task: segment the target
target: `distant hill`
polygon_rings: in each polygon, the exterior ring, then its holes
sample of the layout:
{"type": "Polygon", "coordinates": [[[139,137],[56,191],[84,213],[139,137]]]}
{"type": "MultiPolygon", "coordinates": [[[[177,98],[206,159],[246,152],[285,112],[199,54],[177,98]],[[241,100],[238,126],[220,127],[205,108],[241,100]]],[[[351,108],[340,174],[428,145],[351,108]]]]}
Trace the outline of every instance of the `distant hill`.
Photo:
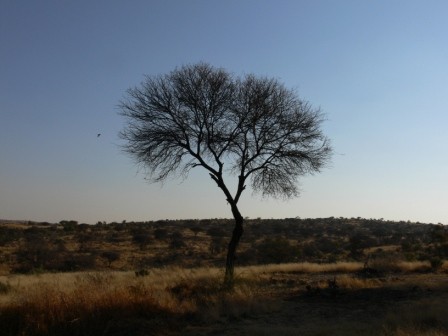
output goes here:
{"type": "MultiPolygon", "coordinates": [[[[189,219],[185,220],[165,220],[141,222],[99,223],[90,225],[67,220],[58,223],[0,220],[0,252],[1,272],[65,271],[100,269],[134,270],[171,265],[178,265],[186,267],[203,266],[222,266],[225,259],[226,248],[233,228],[233,219],[189,219]]],[[[330,217],[310,219],[291,218],[281,219],[246,219],[245,230],[238,253],[237,265],[249,265],[291,262],[319,262],[391,260],[413,261],[418,260],[427,261],[437,258],[448,259],[448,230],[446,226],[405,221],[386,221],[381,219],[343,218],[330,217]]]]}

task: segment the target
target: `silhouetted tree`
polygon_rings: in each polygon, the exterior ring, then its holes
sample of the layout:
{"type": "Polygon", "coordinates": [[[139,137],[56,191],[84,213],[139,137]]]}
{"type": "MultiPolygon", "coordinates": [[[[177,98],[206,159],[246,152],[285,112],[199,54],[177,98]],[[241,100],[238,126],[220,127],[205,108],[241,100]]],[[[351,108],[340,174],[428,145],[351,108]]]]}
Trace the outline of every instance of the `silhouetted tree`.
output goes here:
{"type": "Polygon", "coordinates": [[[207,170],[211,178],[223,192],[233,214],[235,225],[228,249],[226,263],[225,283],[229,285],[233,283],[235,252],[243,232],[243,217],[237,205],[248,181],[253,191],[265,196],[288,198],[298,196],[297,179],[304,174],[318,172],[329,160],[331,153],[329,142],[320,129],[323,119],[319,109],[300,99],[295,91],[288,89],[277,80],[253,75],[237,77],[222,69],[215,68],[204,63],[180,67],[168,74],[154,77],[147,76],[140,86],[128,90],[126,98],[120,103],[121,113],[126,119],[126,125],[120,136],[126,141],[125,150],[139,164],[146,169],[151,181],[160,182],[177,172],[186,177],[190,169],[199,166],[207,170]],[[238,176],[236,191],[232,193],[227,182],[225,173],[238,176]]]}

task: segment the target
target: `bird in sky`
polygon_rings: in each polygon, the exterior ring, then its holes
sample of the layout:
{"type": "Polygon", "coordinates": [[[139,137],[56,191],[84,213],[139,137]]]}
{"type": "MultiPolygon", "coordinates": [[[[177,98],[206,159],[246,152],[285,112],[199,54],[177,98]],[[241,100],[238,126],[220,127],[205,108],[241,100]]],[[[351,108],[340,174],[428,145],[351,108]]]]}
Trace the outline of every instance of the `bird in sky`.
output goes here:
{"type": "Polygon", "coordinates": [[[101,135],[101,133],[99,133],[98,132],[97,137],[100,137],[101,135]]]}

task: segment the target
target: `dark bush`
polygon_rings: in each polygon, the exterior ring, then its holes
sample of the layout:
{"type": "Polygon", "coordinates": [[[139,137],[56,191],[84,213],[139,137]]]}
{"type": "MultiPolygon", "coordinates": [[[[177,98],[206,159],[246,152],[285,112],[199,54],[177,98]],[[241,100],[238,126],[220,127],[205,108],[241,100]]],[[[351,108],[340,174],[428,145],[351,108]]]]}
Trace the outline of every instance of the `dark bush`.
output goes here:
{"type": "Polygon", "coordinates": [[[186,246],[185,243],[183,235],[181,232],[174,232],[170,235],[169,239],[170,243],[170,248],[174,249],[178,249],[186,246]]]}
{"type": "Polygon", "coordinates": [[[163,228],[158,228],[154,230],[154,235],[155,239],[160,240],[165,240],[168,236],[168,230],[163,228]]]}
{"type": "Polygon", "coordinates": [[[199,235],[197,234],[203,231],[203,230],[201,227],[197,226],[192,226],[194,227],[190,227],[190,229],[194,234],[195,236],[199,235]]]}
{"type": "Polygon", "coordinates": [[[67,232],[71,232],[76,230],[78,223],[77,221],[71,220],[63,220],[59,223],[63,226],[63,230],[67,232]]]}
{"type": "Polygon", "coordinates": [[[1,282],[0,280],[0,294],[6,294],[10,292],[12,288],[9,282],[1,282]]]}
{"type": "Polygon", "coordinates": [[[213,255],[221,253],[226,247],[226,245],[224,237],[214,236],[216,237],[212,237],[209,248],[210,253],[213,255]]]}
{"type": "Polygon", "coordinates": [[[307,243],[303,245],[302,250],[302,255],[304,258],[312,260],[317,258],[321,258],[322,256],[322,252],[316,247],[314,243],[307,243]]]}
{"type": "Polygon", "coordinates": [[[132,239],[133,244],[137,245],[141,250],[145,249],[148,245],[150,245],[153,240],[151,233],[147,230],[142,229],[138,228],[131,231],[132,239]]]}
{"type": "Polygon", "coordinates": [[[83,253],[81,254],[70,254],[66,255],[62,261],[62,265],[61,266],[60,271],[72,271],[85,270],[94,269],[96,265],[96,255],[92,253],[83,253]]]}
{"type": "Polygon", "coordinates": [[[222,237],[226,236],[226,233],[222,228],[218,227],[212,227],[207,230],[207,234],[212,237],[222,237]]]}
{"type": "Polygon", "coordinates": [[[120,253],[116,251],[104,251],[102,252],[101,252],[100,256],[107,261],[108,265],[109,269],[110,268],[112,263],[120,259],[120,253]]]}
{"type": "Polygon", "coordinates": [[[441,258],[437,257],[432,257],[430,260],[431,267],[433,270],[437,270],[442,266],[443,262],[443,260],[441,258]]]}
{"type": "Polygon", "coordinates": [[[292,262],[297,260],[300,255],[300,251],[298,247],[291,245],[290,241],[284,238],[280,237],[274,238],[265,238],[257,247],[258,259],[259,263],[279,263],[292,262]]]}

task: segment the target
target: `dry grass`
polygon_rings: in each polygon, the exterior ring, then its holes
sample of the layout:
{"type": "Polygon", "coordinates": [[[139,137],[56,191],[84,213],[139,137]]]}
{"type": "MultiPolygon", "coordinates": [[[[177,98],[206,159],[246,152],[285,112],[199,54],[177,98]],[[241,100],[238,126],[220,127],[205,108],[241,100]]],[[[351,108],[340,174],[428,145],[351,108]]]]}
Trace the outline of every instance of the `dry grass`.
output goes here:
{"type": "Polygon", "coordinates": [[[273,264],[243,267],[238,269],[238,273],[242,275],[246,273],[254,273],[258,274],[263,273],[276,273],[280,272],[291,273],[322,273],[345,272],[349,273],[358,271],[362,269],[364,263],[354,262],[341,262],[328,264],[324,264],[308,263],[307,262],[303,263],[273,264]]]}
{"type": "Polygon", "coordinates": [[[118,319],[137,318],[155,319],[161,315],[173,316],[184,313],[190,308],[187,302],[178,302],[162,292],[156,292],[144,283],[133,283],[129,285],[125,282],[119,281],[112,274],[102,273],[87,273],[83,275],[72,274],[72,281],[68,281],[67,275],[60,279],[53,277],[40,278],[37,282],[32,281],[25,285],[21,283],[19,288],[15,288],[7,303],[3,303],[1,318],[1,324],[9,323],[9,335],[35,335],[70,334],[70,330],[76,330],[80,334],[91,335],[103,333],[108,327],[110,322],[118,319]]]}
{"type": "Polygon", "coordinates": [[[110,329],[122,330],[120,334],[132,334],[139,325],[147,330],[152,327],[154,335],[165,330],[180,328],[185,318],[189,316],[202,321],[219,320],[221,316],[234,317],[266,309],[258,302],[259,292],[248,283],[241,282],[235,290],[230,292],[221,289],[221,270],[208,268],[192,269],[168,268],[152,270],[149,276],[137,277],[132,272],[97,272],[54,274],[48,274],[36,276],[8,276],[8,285],[10,289],[1,296],[0,307],[0,325],[8,325],[8,335],[94,335],[103,334],[110,329]],[[116,321],[134,320],[139,318],[141,323],[133,321],[134,327],[116,325],[116,321]]]}
{"type": "Polygon", "coordinates": [[[440,270],[444,272],[448,272],[448,261],[444,261],[442,264],[442,267],[441,265],[440,270]]]}
{"type": "Polygon", "coordinates": [[[431,265],[429,261],[415,261],[409,262],[407,261],[397,260],[393,258],[378,258],[380,259],[375,259],[369,263],[369,267],[370,267],[379,271],[388,272],[427,272],[431,270],[431,265]]]}
{"type": "Polygon", "coordinates": [[[425,299],[413,304],[407,304],[396,311],[388,315],[386,321],[384,335],[389,336],[436,336],[447,335],[448,329],[448,321],[446,318],[446,313],[448,310],[448,303],[445,297],[433,299],[425,299]]]}
{"type": "MultiPolygon", "coordinates": [[[[341,262],[322,264],[304,262],[304,263],[273,264],[252,266],[239,268],[240,272],[244,274],[244,272],[267,273],[285,272],[286,273],[351,273],[359,271],[363,269],[364,263],[358,262],[341,262]]],[[[381,259],[377,259],[369,263],[369,267],[382,271],[391,272],[427,272],[431,270],[431,264],[427,261],[412,261],[412,262],[397,260],[381,259]]],[[[440,269],[442,271],[448,271],[448,262],[445,262],[440,269]]]]}
{"type": "MultiPolygon", "coordinates": [[[[221,289],[222,269],[214,268],[203,268],[187,269],[176,267],[152,269],[147,276],[137,277],[134,272],[87,272],[31,275],[12,275],[0,277],[0,333],[7,335],[139,335],[145,335],[150,329],[153,336],[171,331],[177,333],[189,324],[223,323],[246,316],[258,315],[280,309],[278,295],[284,295],[293,289],[303,293],[308,280],[313,281],[315,286],[324,289],[328,288],[327,280],[335,276],[342,295],[360,289],[380,289],[386,286],[400,287],[405,291],[415,287],[420,291],[435,290],[447,292],[445,274],[417,273],[408,279],[406,275],[392,283],[386,283],[384,278],[360,278],[355,274],[364,266],[360,263],[345,263],[325,264],[298,263],[292,264],[241,267],[236,270],[236,287],[232,292],[221,289]],[[287,281],[281,282],[282,292],[268,280],[283,278],[288,280],[295,279],[289,286],[287,281]]],[[[429,335],[442,335],[441,330],[448,331],[448,324],[443,318],[448,306],[445,300],[428,300],[405,306],[395,313],[388,315],[384,329],[384,336],[429,335]]],[[[427,264],[417,263],[399,263],[396,269],[406,272],[421,270],[427,264]]],[[[273,329],[294,335],[298,328],[280,324],[273,329]]],[[[343,329],[347,333],[351,325],[351,321],[340,321],[339,325],[346,323],[343,329]]],[[[256,325],[248,329],[255,334],[264,334],[256,325]]]]}
{"type": "Polygon", "coordinates": [[[376,278],[368,279],[364,279],[351,276],[347,275],[342,275],[337,277],[337,283],[340,289],[352,289],[373,288],[377,288],[385,284],[380,280],[376,278]]]}
{"type": "Polygon", "coordinates": [[[426,261],[415,261],[411,262],[399,261],[397,264],[397,268],[399,271],[410,272],[426,272],[431,270],[431,267],[430,262],[426,261]]]}

